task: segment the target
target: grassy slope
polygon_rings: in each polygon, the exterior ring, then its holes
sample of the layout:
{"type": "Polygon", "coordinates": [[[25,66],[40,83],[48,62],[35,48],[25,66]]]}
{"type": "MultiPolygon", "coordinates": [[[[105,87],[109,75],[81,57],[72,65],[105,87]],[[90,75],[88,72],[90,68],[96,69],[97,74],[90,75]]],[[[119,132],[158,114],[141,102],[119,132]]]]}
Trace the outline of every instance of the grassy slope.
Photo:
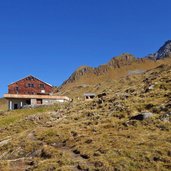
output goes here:
{"type": "Polygon", "coordinates": [[[171,66],[162,66],[158,68],[147,72],[142,75],[135,75],[123,78],[119,81],[112,80],[108,82],[104,82],[99,86],[90,87],[95,91],[100,92],[104,91],[108,93],[103,102],[97,98],[93,102],[75,101],[69,104],[52,106],[44,108],[32,109],[28,109],[6,112],[0,115],[0,170],[5,171],[9,169],[14,170],[23,170],[28,169],[36,171],[53,170],[100,170],[98,171],[111,170],[171,170],[171,119],[165,114],[171,112],[170,108],[171,92],[171,66]],[[129,118],[141,111],[148,111],[154,114],[152,118],[142,121],[129,120],[129,118]],[[154,88],[150,90],[148,89],[150,85],[154,85],[154,88]],[[167,120],[162,119],[166,116],[167,120]]]}
{"type": "Polygon", "coordinates": [[[0,101],[0,112],[3,111],[7,110],[7,101],[3,98],[1,98],[0,101]]]}

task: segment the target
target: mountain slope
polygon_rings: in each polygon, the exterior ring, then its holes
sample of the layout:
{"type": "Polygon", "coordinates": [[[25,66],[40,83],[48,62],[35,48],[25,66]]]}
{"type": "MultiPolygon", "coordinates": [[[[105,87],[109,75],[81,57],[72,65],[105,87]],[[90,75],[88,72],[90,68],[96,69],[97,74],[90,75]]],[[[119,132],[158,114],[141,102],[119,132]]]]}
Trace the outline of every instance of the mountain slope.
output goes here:
{"type": "Polygon", "coordinates": [[[164,170],[169,171],[171,168],[171,110],[170,106],[171,94],[171,65],[161,65],[158,67],[147,71],[141,74],[134,75],[130,75],[119,80],[109,80],[93,87],[96,92],[106,92],[106,96],[87,102],[80,100],[75,100],[71,103],[62,105],[56,105],[42,108],[32,109],[27,109],[5,112],[0,115],[0,171],[13,170],[22,171],[26,170],[33,171],[51,170],[74,171],[96,170],[100,171],[117,170],[151,170],[149,171],[164,170]]]}
{"type": "Polygon", "coordinates": [[[171,62],[170,58],[164,58],[157,60],[152,60],[147,58],[137,59],[128,54],[124,54],[120,57],[114,58],[108,63],[97,68],[93,68],[85,66],[79,68],[78,72],[73,74],[68,82],[63,85],[62,89],[65,93],[74,97],[80,97],[85,92],[95,92],[98,96],[92,101],[86,101],[81,98],[75,98],[72,102],[63,104],[37,108],[33,109],[26,109],[11,111],[5,111],[0,113],[0,170],[5,171],[10,170],[15,171],[51,171],[55,170],[68,171],[107,171],[113,170],[117,171],[128,170],[151,170],[149,171],[163,170],[167,171],[171,170],[171,78],[171,62]]]}
{"type": "Polygon", "coordinates": [[[73,96],[70,92],[77,87],[85,87],[95,85],[108,80],[116,80],[126,76],[130,74],[131,73],[139,73],[156,67],[162,64],[164,64],[171,63],[171,41],[167,41],[157,52],[147,57],[141,58],[137,58],[130,54],[126,53],[121,55],[117,57],[114,57],[106,64],[98,66],[100,67],[94,68],[86,66],[83,66],[77,69],[62,85],[60,89],[64,94],[67,94],[73,96]]]}

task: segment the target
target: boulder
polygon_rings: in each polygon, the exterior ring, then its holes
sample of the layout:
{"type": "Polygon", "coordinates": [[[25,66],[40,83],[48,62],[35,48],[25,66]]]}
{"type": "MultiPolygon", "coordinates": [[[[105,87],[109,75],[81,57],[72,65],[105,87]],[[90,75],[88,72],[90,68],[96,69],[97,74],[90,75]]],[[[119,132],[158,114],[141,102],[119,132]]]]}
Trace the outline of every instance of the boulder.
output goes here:
{"type": "Polygon", "coordinates": [[[170,112],[163,114],[160,118],[160,120],[166,122],[170,122],[171,120],[171,112],[170,112]]]}
{"type": "Polygon", "coordinates": [[[12,139],[7,139],[0,142],[0,147],[1,147],[8,144],[11,140],[12,139]]]}
{"type": "Polygon", "coordinates": [[[142,112],[136,115],[131,117],[130,119],[133,120],[144,120],[149,118],[153,116],[153,114],[149,112],[142,112]]]}

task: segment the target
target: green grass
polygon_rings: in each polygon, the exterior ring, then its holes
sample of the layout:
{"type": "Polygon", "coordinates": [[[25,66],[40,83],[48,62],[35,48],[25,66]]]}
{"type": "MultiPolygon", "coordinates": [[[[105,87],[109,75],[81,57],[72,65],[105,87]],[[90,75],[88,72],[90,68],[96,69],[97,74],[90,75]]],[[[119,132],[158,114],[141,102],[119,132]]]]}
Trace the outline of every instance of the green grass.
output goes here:
{"type": "Polygon", "coordinates": [[[25,109],[10,111],[6,112],[5,114],[0,116],[0,127],[4,127],[8,125],[13,124],[16,122],[21,121],[19,120],[25,117],[30,115],[39,113],[43,112],[47,112],[48,111],[53,110],[54,107],[41,107],[43,108],[29,109],[25,109]]]}

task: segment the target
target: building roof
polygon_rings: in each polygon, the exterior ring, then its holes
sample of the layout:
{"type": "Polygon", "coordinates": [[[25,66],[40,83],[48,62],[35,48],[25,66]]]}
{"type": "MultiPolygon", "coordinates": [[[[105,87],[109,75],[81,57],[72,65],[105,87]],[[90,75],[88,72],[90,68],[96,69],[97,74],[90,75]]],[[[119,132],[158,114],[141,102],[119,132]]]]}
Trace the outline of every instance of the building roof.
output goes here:
{"type": "Polygon", "coordinates": [[[72,100],[70,98],[66,96],[62,96],[50,95],[32,95],[18,94],[4,94],[4,98],[9,99],[52,99],[56,100],[54,99],[59,100],[63,100],[61,99],[65,100],[70,101],[72,100]]]}
{"type": "Polygon", "coordinates": [[[84,96],[96,96],[96,94],[94,93],[85,93],[84,96]]]}
{"type": "Polygon", "coordinates": [[[45,83],[46,84],[52,87],[54,87],[52,85],[48,83],[43,81],[32,75],[29,75],[21,79],[11,83],[9,85],[13,84],[22,80],[28,77],[33,77],[38,80],[45,83]]]}

